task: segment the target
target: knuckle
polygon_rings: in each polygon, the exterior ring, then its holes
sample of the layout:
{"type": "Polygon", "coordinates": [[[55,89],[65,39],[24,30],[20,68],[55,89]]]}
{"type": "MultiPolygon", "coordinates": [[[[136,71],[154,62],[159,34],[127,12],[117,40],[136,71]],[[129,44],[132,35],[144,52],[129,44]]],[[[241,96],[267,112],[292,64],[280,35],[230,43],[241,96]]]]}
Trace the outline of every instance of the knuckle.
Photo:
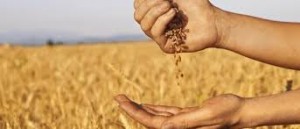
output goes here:
{"type": "Polygon", "coordinates": [[[135,11],[134,14],[134,18],[136,22],[140,22],[140,20],[141,20],[139,15],[137,11],[135,11]]]}
{"type": "Polygon", "coordinates": [[[141,23],[141,29],[144,31],[148,31],[152,28],[151,27],[147,21],[143,20],[141,23]]]}

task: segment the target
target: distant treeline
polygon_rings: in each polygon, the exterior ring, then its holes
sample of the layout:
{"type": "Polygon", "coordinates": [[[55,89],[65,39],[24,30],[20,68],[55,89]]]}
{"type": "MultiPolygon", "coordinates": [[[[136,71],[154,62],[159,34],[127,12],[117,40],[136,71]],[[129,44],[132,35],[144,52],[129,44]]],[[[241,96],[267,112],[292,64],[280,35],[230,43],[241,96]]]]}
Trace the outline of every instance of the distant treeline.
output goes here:
{"type": "Polygon", "coordinates": [[[59,45],[63,45],[64,43],[60,41],[55,41],[51,39],[49,39],[48,41],[47,39],[46,45],[49,46],[59,45]]]}

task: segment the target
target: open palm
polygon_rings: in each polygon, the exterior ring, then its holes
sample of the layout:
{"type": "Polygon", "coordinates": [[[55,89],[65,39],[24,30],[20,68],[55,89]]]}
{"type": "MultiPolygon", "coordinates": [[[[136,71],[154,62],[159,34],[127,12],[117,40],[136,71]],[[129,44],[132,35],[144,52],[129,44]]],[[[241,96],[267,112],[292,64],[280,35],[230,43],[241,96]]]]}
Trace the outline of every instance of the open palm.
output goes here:
{"type": "Polygon", "coordinates": [[[120,104],[120,108],[124,110],[127,114],[135,120],[147,127],[153,129],[189,129],[204,128],[213,129],[234,128],[238,128],[238,125],[240,117],[239,113],[243,106],[243,99],[239,97],[232,95],[224,95],[214,98],[208,100],[204,103],[202,107],[196,107],[182,108],[169,106],[155,105],[143,104],[145,105],[139,105],[132,101],[124,95],[119,95],[115,97],[116,101],[120,104]]]}

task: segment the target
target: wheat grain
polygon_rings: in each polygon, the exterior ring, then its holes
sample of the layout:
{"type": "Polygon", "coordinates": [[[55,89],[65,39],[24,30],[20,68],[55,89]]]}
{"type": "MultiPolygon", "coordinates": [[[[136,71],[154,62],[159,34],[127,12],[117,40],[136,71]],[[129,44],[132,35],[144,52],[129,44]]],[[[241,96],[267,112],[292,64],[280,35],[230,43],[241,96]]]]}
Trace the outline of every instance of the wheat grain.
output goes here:
{"type": "Polygon", "coordinates": [[[185,41],[187,37],[186,33],[190,30],[184,28],[184,22],[183,15],[175,5],[174,3],[173,6],[176,12],[176,14],[174,18],[168,25],[165,35],[172,43],[171,49],[174,51],[174,59],[176,70],[175,69],[176,73],[175,72],[177,84],[179,87],[180,83],[180,80],[183,79],[184,75],[179,65],[182,60],[181,56],[180,55],[186,47],[185,42],[185,41]]]}

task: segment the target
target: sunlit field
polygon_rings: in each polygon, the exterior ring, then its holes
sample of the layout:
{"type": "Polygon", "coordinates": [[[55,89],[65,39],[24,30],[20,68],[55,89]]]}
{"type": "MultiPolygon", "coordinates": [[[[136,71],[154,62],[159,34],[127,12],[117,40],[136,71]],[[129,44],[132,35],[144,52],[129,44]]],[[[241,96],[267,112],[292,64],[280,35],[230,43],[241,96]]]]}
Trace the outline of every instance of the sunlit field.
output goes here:
{"type": "MultiPolygon", "coordinates": [[[[119,109],[117,104],[113,100],[113,96],[121,93],[126,95],[140,103],[147,103],[179,106],[181,107],[201,105],[204,100],[222,94],[231,93],[246,97],[261,96],[285,92],[287,80],[293,80],[294,84],[293,89],[297,89],[300,84],[300,73],[295,71],[280,68],[257,62],[225,50],[209,49],[201,52],[190,54],[183,54],[182,59],[181,68],[185,76],[181,81],[181,85],[177,86],[177,81],[175,77],[175,68],[173,56],[165,54],[152,42],[135,43],[86,45],[54,46],[32,47],[4,46],[0,47],[0,129],[144,129],[144,127],[135,122],[119,109]]],[[[300,126],[285,126],[269,127],[268,129],[279,129],[283,128],[290,129],[300,128],[300,126]]]]}

